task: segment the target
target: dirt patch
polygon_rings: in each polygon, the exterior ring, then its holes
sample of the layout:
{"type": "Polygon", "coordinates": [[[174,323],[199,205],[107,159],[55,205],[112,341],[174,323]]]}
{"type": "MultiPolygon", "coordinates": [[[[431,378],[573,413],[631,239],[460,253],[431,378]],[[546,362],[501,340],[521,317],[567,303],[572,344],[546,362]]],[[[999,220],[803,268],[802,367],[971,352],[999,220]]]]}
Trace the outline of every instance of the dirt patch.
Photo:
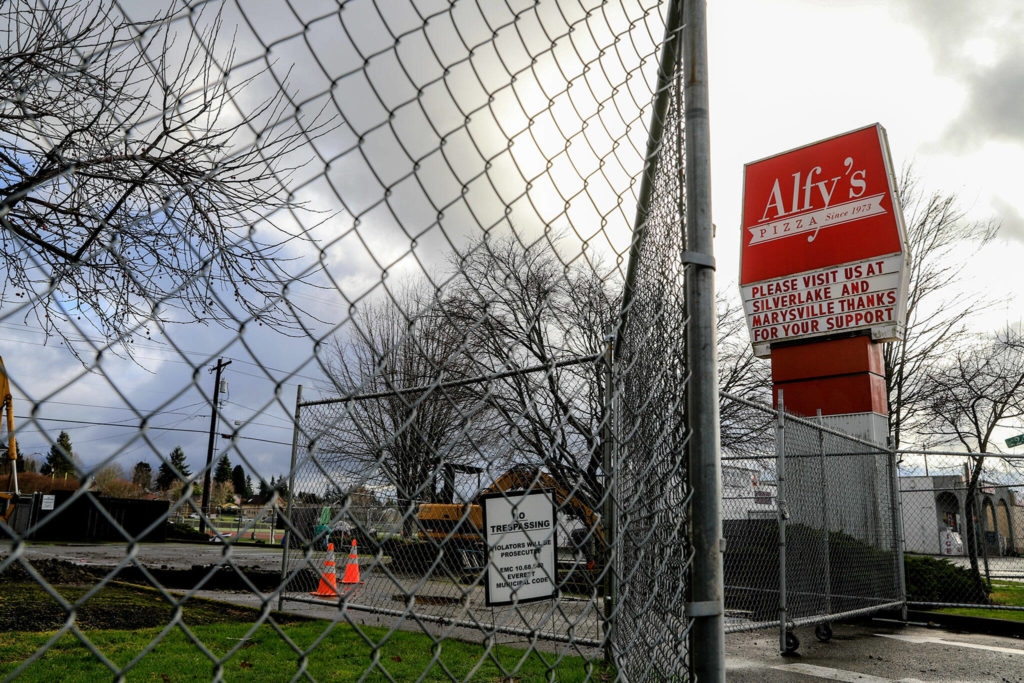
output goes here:
{"type": "MultiPolygon", "coordinates": [[[[103,576],[106,572],[98,569],[70,563],[62,560],[37,559],[29,562],[30,566],[44,578],[49,584],[67,584],[78,585],[95,583],[99,577],[103,576]]],[[[0,581],[4,582],[11,581],[34,581],[34,578],[21,562],[15,561],[8,566],[0,576],[0,581]]]]}
{"type": "MultiPolygon", "coordinates": [[[[50,590],[45,589],[20,562],[13,563],[0,576],[0,631],[47,631],[62,628],[73,611],[75,623],[80,629],[134,629],[164,626],[171,621],[177,608],[175,595],[170,598],[148,585],[149,581],[138,568],[132,567],[121,571],[116,580],[107,580],[104,585],[86,598],[87,594],[107,577],[108,570],[77,565],[62,560],[33,560],[30,565],[49,584],[50,590]],[[50,593],[55,590],[60,599],[50,593]]],[[[190,589],[202,581],[205,589],[249,590],[234,568],[196,567],[189,570],[155,570],[156,578],[165,589],[190,589]]],[[[259,611],[251,608],[192,597],[182,607],[182,621],[189,626],[226,622],[250,622],[258,619],[259,611]]],[[[279,578],[277,573],[264,571],[253,583],[276,588],[279,578]]],[[[274,618],[279,624],[299,620],[294,617],[275,613],[274,618]]]]}
{"type": "MultiPolygon", "coordinates": [[[[280,573],[255,567],[204,564],[185,569],[146,566],[146,572],[133,565],[122,568],[109,579],[146,586],[186,590],[197,588],[207,590],[250,591],[271,592],[279,586],[281,580],[280,573]]],[[[61,560],[35,559],[28,562],[49,584],[81,585],[92,585],[109,576],[111,569],[76,564],[61,560]]],[[[0,583],[7,581],[30,581],[35,580],[21,562],[15,561],[0,576],[0,583]]],[[[297,586],[304,586],[315,579],[315,573],[309,570],[298,575],[295,580],[297,586]]]]}

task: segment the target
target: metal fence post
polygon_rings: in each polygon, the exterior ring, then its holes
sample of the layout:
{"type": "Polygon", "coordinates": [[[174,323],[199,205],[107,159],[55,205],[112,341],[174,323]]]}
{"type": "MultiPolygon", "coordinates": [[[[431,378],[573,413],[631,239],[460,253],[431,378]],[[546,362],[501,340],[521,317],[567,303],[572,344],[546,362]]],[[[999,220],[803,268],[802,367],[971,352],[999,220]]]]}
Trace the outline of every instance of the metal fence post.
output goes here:
{"type": "Polygon", "coordinates": [[[686,353],[690,381],[687,398],[687,415],[689,423],[689,475],[692,487],[690,533],[693,561],[691,576],[692,633],[691,664],[693,676],[702,681],[725,681],[723,547],[721,461],[716,342],[713,240],[710,188],[710,148],[706,4],[705,0],[688,0],[683,7],[685,157],[685,218],[686,306],[688,315],[686,353]]]}
{"type": "Polygon", "coordinates": [[[779,552],[779,624],[780,652],[786,652],[787,616],[786,570],[786,521],[788,517],[788,512],[786,508],[785,489],[785,414],[783,390],[779,388],[777,404],[777,437],[776,441],[777,457],[776,477],[777,481],[777,509],[779,552]]]}
{"type": "Polygon", "coordinates": [[[288,496],[285,502],[284,519],[285,523],[284,527],[281,573],[281,583],[279,587],[278,606],[279,612],[283,607],[284,592],[287,586],[287,575],[292,532],[291,517],[291,500],[295,496],[294,481],[298,440],[300,431],[301,403],[303,387],[300,383],[297,388],[294,417],[293,440],[291,448],[289,474],[288,496]]]}
{"type": "MultiPolygon", "coordinates": [[[[832,614],[831,577],[831,555],[830,532],[828,520],[828,503],[827,486],[824,431],[819,428],[818,433],[821,475],[821,509],[824,540],[824,555],[825,615],[832,614]]],[[[817,409],[817,420],[819,427],[823,426],[822,411],[817,409]]]]}
{"type": "Polygon", "coordinates": [[[610,669],[614,664],[614,651],[613,644],[615,635],[614,618],[616,594],[615,557],[615,480],[613,472],[617,467],[613,455],[614,434],[613,421],[616,415],[614,408],[614,381],[613,354],[615,335],[609,335],[606,339],[605,353],[603,353],[605,385],[605,420],[602,429],[602,449],[605,490],[602,519],[605,549],[604,652],[606,666],[610,669]]]}
{"type": "Polygon", "coordinates": [[[904,556],[905,544],[902,514],[902,498],[899,486],[899,480],[897,454],[892,448],[892,443],[890,438],[888,455],[890,470],[890,477],[892,516],[894,521],[896,538],[896,573],[898,580],[899,598],[902,603],[901,612],[902,621],[907,621],[907,600],[904,556]]]}

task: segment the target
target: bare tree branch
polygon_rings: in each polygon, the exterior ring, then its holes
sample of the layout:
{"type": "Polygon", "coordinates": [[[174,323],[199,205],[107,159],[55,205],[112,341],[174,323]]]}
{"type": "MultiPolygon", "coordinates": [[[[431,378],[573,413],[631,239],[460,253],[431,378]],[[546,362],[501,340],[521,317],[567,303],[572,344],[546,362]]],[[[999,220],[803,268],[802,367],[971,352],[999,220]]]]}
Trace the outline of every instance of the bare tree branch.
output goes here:
{"type": "MultiPolygon", "coordinates": [[[[992,442],[993,433],[997,427],[1024,426],[1024,339],[1019,330],[1009,328],[998,334],[972,343],[963,343],[941,364],[931,367],[921,381],[922,389],[929,398],[923,409],[919,428],[922,435],[932,441],[931,445],[959,446],[969,455],[970,467],[966,496],[966,503],[969,517],[980,514],[974,505],[988,453],[998,452],[998,444],[992,442]]],[[[974,524],[967,522],[967,541],[972,570],[979,585],[981,580],[978,564],[978,543],[974,524]]]]}
{"type": "Polygon", "coordinates": [[[219,65],[211,51],[222,31],[220,16],[213,17],[205,34],[190,30],[176,42],[173,9],[144,24],[123,19],[114,3],[72,0],[50,3],[17,0],[0,7],[0,206],[0,244],[7,276],[0,297],[4,303],[24,302],[47,332],[65,338],[85,324],[126,348],[139,325],[147,321],[232,323],[247,318],[288,330],[294,323],[295,310],[280,306],[283,284],[296,280],[283,247],[296,236],[278,230],[273,223],[276,212],[297,207],[283,184],[296,160],[288,158],[310,137],[327,131],[321,122],[294,126],[298,113],[287,115],[285,94],[281,92],[242,114],[234,105],[252,79],[228,84],[231,50],[219,65]],[[256,126],[272,133],[246,138],[256,126]],[[180,60],[168,60],[172,44],[180,60]]]}
{"type": "Polygon", "coordinates": [[[975,296],[956,292],[956,285],[970,252],[979,249],[992,239],[998,227],[994,222],[970,222],[958,206],[956,195],[937,192],[929,194],[921,189],[911,167],[905,167],[901,175],[899,192],[906,222],[910,252],[907,325],[903,341],[885,345],[883,352],[888,386],[889,431],[897,449],[923,416],[930,399],[925,380],[929,367],[955,352],[967,335],[967,320],[990,305],[975,296]]]}

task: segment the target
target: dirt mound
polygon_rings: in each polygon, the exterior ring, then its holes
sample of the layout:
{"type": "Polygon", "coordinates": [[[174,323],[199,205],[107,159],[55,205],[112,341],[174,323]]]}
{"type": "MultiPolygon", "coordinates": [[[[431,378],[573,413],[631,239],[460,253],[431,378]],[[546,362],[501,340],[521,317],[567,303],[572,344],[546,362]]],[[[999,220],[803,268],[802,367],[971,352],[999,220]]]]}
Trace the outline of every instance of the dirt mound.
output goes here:
{"type": "MultiPolygon", "coordinates": [[[[255,589],[264,592],[270,592],[277,589],[281,581],[280,572],[245,566],[239,567],[208,565],[194,565],[189,569],[161,567],[148,567],[148,573],[162,588],[186,590],[198,587],[209,590],[249,591],[255,589]]],[[[50,585],[93,585],[104,578],[145,586],[153,585],[149,578],[137,567],[130,565],[121,569],[113,576],[109,578],[110,568],[91,567],[53,559],[34,559],[29,563],[50,585]]],[[[23,582],[36,580],[20,561],[15,561],[0,574],[0,582],[23,582]]],[[[314,572],[307,570],[300,573],[302,579],[297,582],[303,586],[316,581],[314,572]]]]}
{"type": "MultiPolygon", "coordinates": [[[[133,629],[162,626],[172,619],[176,610],[174,602],[149,586],[149,580],[136,567],[128,567],[74,609],[76,626],[83,629],[133,629]]],[[[8,631],[44,631],[58,629],[67,622],[68,612],[19,561],[15,561],[0,574],[0,633],[8,631]]],[[[31,567],[67,601],[74,603],[89,594],[93,587],[108,577],[109,569],[84,566],[61,560],[40,559],[31,561],[31,567]]],[[[154,577],[164,588],[190,589],[195,586],[233,590],[248,590],[248,585],[235,569],[196,565],[189,570],[152,569],[154,577]]],[[[256,619],[259,612],[250,608],[193,598],[183,605],[185,623],[192,625],[236,621],[250,622],[256,619]]],[[[248,579],[264,592],[274,589],[280,582],[279,573],[240,567],[248,579]]],[[[295,619],[282,615],[274,615],[279,624],[295,619]]]]}
{"type": "MultiPolygon", "coordinates": [[[[105,574],[100,570],[71,563],[63,560],[47,559],[37,559],[30,562],[31,567],[45,579],[49,584],[74,585],[90,585],[95,583],[98,578],[105,574]]],[[[36,580],[20,561],[15,560],[0,575],[0,581],[31,581],[36,580]]]]}

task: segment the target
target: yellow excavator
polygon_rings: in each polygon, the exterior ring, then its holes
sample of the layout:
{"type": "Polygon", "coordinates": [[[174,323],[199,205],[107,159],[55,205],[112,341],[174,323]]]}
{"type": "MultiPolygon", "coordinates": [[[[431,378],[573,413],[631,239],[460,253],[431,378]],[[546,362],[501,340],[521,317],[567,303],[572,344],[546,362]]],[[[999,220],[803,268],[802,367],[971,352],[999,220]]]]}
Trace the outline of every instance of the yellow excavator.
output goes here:
{"type": "Polygon", "coordinates": [[[7,490],[0,493],[0,518],[5,524],[9,523],[15,509],[19,493],[16,462],[17,458],[17,450],[13,410],[13,399],[8,376],[2,358],[0,358],[0,396],[2,396],[2,411],[6,413],[6,425],[8,433],[8,439],[7,456],[9,460],[10,471],[7,490]]]}
{"type": "Polygon", "coordinates": [[[533,466],[521,465],[512,468],[496,479],[492,485],[480,491],[471,503],[424,503],[419,506],[416,516],[420,537],[436,548],[443,547],[447,557],[455,560],[455,567],[449,562],[449,568],[464,571],[473,571],[482,566],[486,551],[483,529],[483,515],[479,500],[484,495],[499,492],[552,490],[555,504],[560,512],[570,512],[583,526],[574,531],[571,545],[583,554],[583,564],[587,571],[594,571],[604,548],[604,535],[598,516],[578,498],[567,491],[549,474],[533,466]]]}

